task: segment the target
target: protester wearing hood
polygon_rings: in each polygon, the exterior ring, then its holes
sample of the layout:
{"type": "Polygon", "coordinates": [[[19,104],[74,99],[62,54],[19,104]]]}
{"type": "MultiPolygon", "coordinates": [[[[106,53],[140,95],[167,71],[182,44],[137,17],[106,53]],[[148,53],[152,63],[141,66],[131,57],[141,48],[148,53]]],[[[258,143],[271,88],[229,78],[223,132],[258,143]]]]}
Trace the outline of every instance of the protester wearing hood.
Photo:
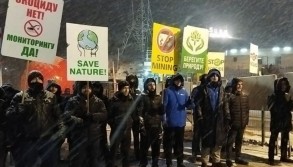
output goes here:
{"type": "Polygon", "coordinates": [[[231,160],[231,156],[233,144],[235,143],[235,163],[244,165],[248,165],[248,162],[241,158],[241,150],[243,137],[245,129],[245,128],[248,124],[249,116],[249,102],[248,95],[244,94],[242,90],[243,90],[243,81],[237,78],[233,78],[231,86],[232,90],[231,94],[228,100],[229,100],[229,105],[231,120],[230,124],[231,128],[229,131],[228,136],[226,148],[226,163],[228,167],[234,166],[231,160]]]}
{"type": "Polygon", "coordinates": [[[92,91],[93,88],[91,82],[82,81],[78,81],[77,86],[77,95],[69,99],[69,100],[65,108],[65,117],[66,123],[69,128],[69,135],[68,139],[70,155],[69,156],[70,161],[69,164],[70,167],[78,167],[83,166],[90,167],[105,166],[105,162],[102,148],[100,144],[101,136],[101,125],[106,122],[107,116],[106,108],[102,100],[95,96],[92,91]]]}
{"type": "Polygon", "coordinates": [[[221,85],[221,76],[220,72],[216,69],[212,69],[208,71],[207,79],[207,83],[204,88],[199,90],[198,95],[197,104],[195,108],[196,115],[198,115],[198,119],[197,121],[199,126],[200,132],[200,136],[202,140],[202,148],[201,152],[202,156],[202,167],[206,167],[209,160],[209,156],[211,156],[213,167],[221,167],[220,158],[221,148],[225,141],[229,128],[230,117],[229,110],[229,105],[224,92],[224,88],[221,85]]]}
{"type": "MultiPolygon", "coordinates": [[[[198,117],[194,111],[194,107],[193,110],[193,120],[194,124],[193,129],[192,149],[192,153],[193,157],[191,159],[194,163],[196,159],[196,155],[200,155],[200,147],[201,149],[200,140],[200,136],[198,132],[199,132],[198,125],[196,121],[197,121],[198,117]]],[[[192,89],[191,95],[191,99],[196,106],[197,103],[198,96],[199,94],[197,93],[201,91],[199,90],[204,88],[206,84],[207,74],[202,74],[199,78],[200,83],[201,84],[192,89]]]]}
{"type": "Polygon", "coordinates": [[[140,167],[146,167],[148,163],[147,155],[148,153],[149,148],[151,145],[152,155],[152,167],[158,167],[158,160],[160,152],[160,148],[162,137],[162,126],[161,117],[164,113],[161,96],[156,94],[156,81],[152,78],[148,78],[144,83],[144,91],[140,100],[140,104],[141,114],[140,112],[142,126],[141,131],[140,151],[141,151],[140,163],[140,167]]]}
{"type": "Polygon", "coordinates": [[[281,156],[280,160],[283,162],[293,162],[292,160],[288,159],[287,152],[287,145],[289,141],[289,133],[292,129],[292,117],[291,112],[293,108],[293,104],[292,97],[288,94],[290,89],[290,85],[288,79],[284,77],[285,78],[280,78],[275,80],[274,85],[274,94],[270,95],[268,99],[268,107],[270,111],[271,115],[270,129],[271,133],[270,139],[269,142],[269,153],[268,151],[269,162],[270,166],[275,164],[274,158],[274,154],[275,144],[278,137],[278,134],[281,133],[281,156]]]}
{"type": "MultiPolygon", "coordinates": [[[[139,128],[140,124],[138,116],[139,110],[137,105],[134,107],[136,108],[133,114],[133,120],[132,131],[133,137],[134,153],[137,161],[138,160],[139,160],[140,155],[139,140],[139,128]]],[[[126,77],[126,81],[129,83],[130,93],[130,94],[133,98],[135,102],[136,105],[139,97],[141,93],[138,89],[138,83],[139,85],[138,78],[136,75],[129,75],[126,77]]]]}
{"type": "Polygon", "coordinates": [[[44,78],[41,72],[34,70],[29,73],[27,82],[29,87],[24,93],[22,92],[16,94],[11,103],[11,105],[8,109],[6,114],[10,121],[18,126],[18,131],[15,142],[12,147],[12,153],[17,167],[19,166],[24,167],[32,167],[38,163],[41,166],[56,166],[58,161],[58,151],[57,144],[62,134],[60,131],[60,111],[58,107],[55,95],[43,88],[44,78]]]}
{"type": "Polygon", "coordinates": [[[183,162],[183,149],[184,131],[186,123],[186,107],[190,107],[191,103],[188,94],[184,88],[184,80],[181,74],[177,74],[172,77],[171,85],[168,88],[164,90],[163,104],[165,113],[163,118],[164,124],[164,145],[166,160],[167,167],[172,166],[172,153],[173,143],[175,143],[174,150],[175,154],[177,158],[177,167],[184,167],[183,162]]]}
{"type": "Polygon", "coordinates": [[[130,86],[127,81],[120,81],[118,84],[118,90],[110,100],[108,122],[111,127],[110,140],[110,154],[112,165],[113,167],[118,166],[119,162],[116,158],[116,155],[120,144],[120,152],[122,160],[122,167],[129,167],[129,154],[131,142],[131,129],[133,121],[132,113],[136,110],[136,106],[133,105],[133,99],[129,92],[130,86]]]}
{"type": "Polygon", "coordinates": [[[48,84],[46,90],[51,92],[51,93],[55,94],[57,101],[58,105],[62,112],[64,111],[66,101],[65,100],[62,96],[61,97],[62,91],[61,86],[56,83],[52,82],[53,83],[48,84]]]}

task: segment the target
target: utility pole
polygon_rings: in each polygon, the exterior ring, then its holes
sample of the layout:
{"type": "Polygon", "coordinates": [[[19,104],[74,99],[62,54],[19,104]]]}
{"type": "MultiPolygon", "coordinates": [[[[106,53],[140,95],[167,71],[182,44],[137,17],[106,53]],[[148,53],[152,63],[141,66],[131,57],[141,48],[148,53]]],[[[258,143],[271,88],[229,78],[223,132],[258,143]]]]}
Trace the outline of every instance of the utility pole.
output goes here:
{"type": "Polygon", "coordinates": [[[152,28],[153,21],[150,7],[150,3],[149,0],[132,0],[132,5],[131,3],[132,11],[132,21],[130,26],[129,24],[128,30],[125,34],[125,37],[122,46],[119,51],[119,57],[123,57],[124,52],[127,48],[129,44],[129,41],[134,41],[135,43],[135,48],[137,48],[140,52],[141,57],[139,57],[140,59],[147,60],[149,59],[150,51],[150,44],[151,40],[152,28]],[[140,3],[134,3],[137,4],[135,7],[133,2],[136,1],[136,2],[140,1],[140,3]],[[138,9],[135,12],[134,9],[138,9]]]}

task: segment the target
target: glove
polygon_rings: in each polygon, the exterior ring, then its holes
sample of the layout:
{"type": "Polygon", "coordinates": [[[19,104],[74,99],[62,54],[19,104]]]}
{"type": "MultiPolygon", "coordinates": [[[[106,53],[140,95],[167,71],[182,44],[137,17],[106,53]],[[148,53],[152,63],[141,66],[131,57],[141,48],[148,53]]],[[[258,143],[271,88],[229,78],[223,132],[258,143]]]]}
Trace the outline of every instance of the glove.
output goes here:
{"type": "Polygon", "coordinates": [[[25,105],[23,104],[18,104],[18,112],[22,114],[23,114],[27,111],[25,109],[25,105]]]}

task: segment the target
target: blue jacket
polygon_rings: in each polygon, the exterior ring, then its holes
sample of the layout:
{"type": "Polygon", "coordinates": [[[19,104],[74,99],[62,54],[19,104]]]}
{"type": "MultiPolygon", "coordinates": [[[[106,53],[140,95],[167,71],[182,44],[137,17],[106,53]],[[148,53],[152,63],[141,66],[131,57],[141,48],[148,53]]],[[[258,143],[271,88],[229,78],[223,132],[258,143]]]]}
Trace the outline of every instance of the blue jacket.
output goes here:
{"type": "Polygon", "coordinates": [[[187,91],[183,88],[177,89],[173,86],[170,86],[170,87],[164,90],[163,101],[164,108],[165,114],[165,118],[164,118],[166,122],[168,127],[184,127],[186,124],[186,112],[185,108],[188,107],[190,102],[189,97],[187,91]]]}

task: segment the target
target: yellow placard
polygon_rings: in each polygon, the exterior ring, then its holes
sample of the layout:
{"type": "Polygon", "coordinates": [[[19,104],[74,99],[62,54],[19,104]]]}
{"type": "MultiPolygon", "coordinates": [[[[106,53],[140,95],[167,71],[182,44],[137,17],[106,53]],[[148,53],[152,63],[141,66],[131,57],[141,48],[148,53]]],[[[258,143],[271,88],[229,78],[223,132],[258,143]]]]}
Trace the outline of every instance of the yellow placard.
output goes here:
{"type": "Polygon", "coordinates": [[[224,71],[225,57],[225,53],[221,52],[208,52],[207,57],[205,73],[209,73],[207,72],[211,69],[218,69],[221,73],[221,77],[224,77],[224,71]]]}
{"type": "Polygon", "coordinates": [[[171,74],[171,75],[176,73],[178,69],[178,57],[179,55],[175,53],[175,52],[177,37],[180,31],[180,29],[155,23],[153,25],[153,31],[152,48],[151,65],[151,69],[153,73],[164,74],[171,74]]]}

